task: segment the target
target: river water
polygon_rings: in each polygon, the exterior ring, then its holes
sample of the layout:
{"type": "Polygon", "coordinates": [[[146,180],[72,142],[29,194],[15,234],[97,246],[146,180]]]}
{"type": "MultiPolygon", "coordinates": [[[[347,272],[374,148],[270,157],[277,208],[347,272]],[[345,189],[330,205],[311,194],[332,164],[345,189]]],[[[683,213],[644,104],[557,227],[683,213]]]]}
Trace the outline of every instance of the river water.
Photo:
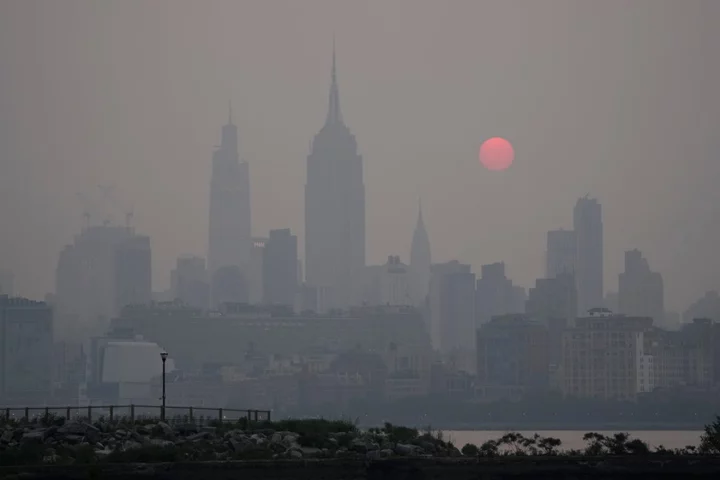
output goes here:
{"type": "MultiPolygon", "coordinates": [[[[690,445],[698,446],[703,432],[699,431],[643,430],[639,431],[628,431],[631,439],[639,439],[646,442],[652,449],[661,445],[668,449],[681,448],[690,445]]],[[[459,448],[468,443],[479,446],[489,440],[495,440],[503,436],[508,431],[461,431],[445,430],[443,434],[444,439],[452,441],[459,448]]],[[[584,431],[556,430],[552,431],[546,430],[544,431],[519,431],[523,436],[531,437],[536,433],[542,437],[553,437],[562,440],[561,450],[584,449],[587,443],[583,439],[584,431]]],[[[613,435],[616,431],[596,431],[604,435],[613,435]]]]}

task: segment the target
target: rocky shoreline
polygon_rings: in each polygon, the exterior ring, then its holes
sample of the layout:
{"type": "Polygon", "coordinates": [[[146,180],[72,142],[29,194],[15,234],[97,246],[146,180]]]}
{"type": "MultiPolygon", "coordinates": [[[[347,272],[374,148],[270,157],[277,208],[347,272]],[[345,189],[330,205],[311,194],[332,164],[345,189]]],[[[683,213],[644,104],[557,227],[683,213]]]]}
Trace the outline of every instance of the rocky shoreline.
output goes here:
{"type": "Polygon", "coordinates": [[[360,431],[351,424],[340,422],[314,421],[296,422],[299,431],[280,429],[294,424],[280,422],[273,428],[261,426],[250,429],[237,425],[199,426],[193,423],[148,422],[141,424],[112,423],[100,421],[93,424],[81,421],[66,422],[61,418],[52,421],[27,425],[5,425],[0,432],[0,465],[15,464],[19,461],[47,464],[61,464],[109,462],[202,461],[310,459],[359,458],[371,460],[399,457],[462,457],[460,450],[452,444],[430,434],[418,435],[416,431],[397,426],[395,432],[385,432],[375,429],[360,431]]]}

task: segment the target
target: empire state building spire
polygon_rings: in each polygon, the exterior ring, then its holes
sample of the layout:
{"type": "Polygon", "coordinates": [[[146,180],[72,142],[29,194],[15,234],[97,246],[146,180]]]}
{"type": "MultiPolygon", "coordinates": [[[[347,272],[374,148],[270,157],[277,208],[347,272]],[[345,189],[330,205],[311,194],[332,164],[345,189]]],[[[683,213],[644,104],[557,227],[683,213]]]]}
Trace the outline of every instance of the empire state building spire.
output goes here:
{"type": "Polygon", "coordinates": [[[329,98],[328,111],[325,124],[326,126],[334,124],[343,124],[342,114],[341,113],[339,99],[339,95],[336,72],[336,62],[335,43],[333,38],[332,66],[331,75],[331,84],[329,98]]]}

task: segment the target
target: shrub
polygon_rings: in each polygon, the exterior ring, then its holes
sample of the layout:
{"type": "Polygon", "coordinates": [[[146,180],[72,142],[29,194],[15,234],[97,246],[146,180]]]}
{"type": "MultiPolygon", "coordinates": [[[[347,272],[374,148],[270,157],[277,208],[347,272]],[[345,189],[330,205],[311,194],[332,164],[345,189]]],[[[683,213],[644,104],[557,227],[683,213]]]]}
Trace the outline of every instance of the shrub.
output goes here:
{"type": "Polygon", "coordinates": [[[468,443],[469,444],[466,444],[462,447],[461,452],[464,456],[478,456],[480,452],[480,451],[476,445],[468,443]]]}

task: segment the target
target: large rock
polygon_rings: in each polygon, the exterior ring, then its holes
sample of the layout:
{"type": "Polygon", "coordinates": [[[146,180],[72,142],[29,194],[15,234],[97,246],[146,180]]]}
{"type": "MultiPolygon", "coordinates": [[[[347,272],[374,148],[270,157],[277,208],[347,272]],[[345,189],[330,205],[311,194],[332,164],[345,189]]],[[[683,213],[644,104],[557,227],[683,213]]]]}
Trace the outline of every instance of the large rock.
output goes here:
{"type": "Polygon", "coordinates": [[[5,443],[9,443],[13,440],[14,436],[14,431],[11,429],[6,429],[0,436],[0,442],[5,443]]]}
{"type": "Polygon", "coordinates": [[[175,443],[171,441],[167,440],[159,439],[151,439],[150,441],[150,445],[165,448],[174,447],[175,443]]]}
{"type": "Polygon", "coordinates": [[[69,422],[57,428],[57,434],[58,436],[67,438],[68,435],[75,435],[85,437],[88,442],[94,443],[100,440],[101,435],[99,429],[85,422],[69,422]]]}
{"type": "MultiPolygon", "coordinates": [[[[316,458],[322,456],[322,451],[320,448],[312,447],[301,447],[300,451],[303,457],[310,458],[316,458]]],[[[293,449],[294,452],[297,449],[293,449]]]]}
{"type": "Polygon", "coordinates": [[[398,443],[395,447],[394,451],[397,455],[404,456],[412,456],[417,455],[423,453],[421,448],[417,446],[409,444],[404,444],[398,443]]]}
{"type": "Polygon", "coordinates": [[[21,439],[21,443],[42,443],[46,437],[45,430],[40,428],[39,430],[35,430],[24,433],[21,439]]]}

